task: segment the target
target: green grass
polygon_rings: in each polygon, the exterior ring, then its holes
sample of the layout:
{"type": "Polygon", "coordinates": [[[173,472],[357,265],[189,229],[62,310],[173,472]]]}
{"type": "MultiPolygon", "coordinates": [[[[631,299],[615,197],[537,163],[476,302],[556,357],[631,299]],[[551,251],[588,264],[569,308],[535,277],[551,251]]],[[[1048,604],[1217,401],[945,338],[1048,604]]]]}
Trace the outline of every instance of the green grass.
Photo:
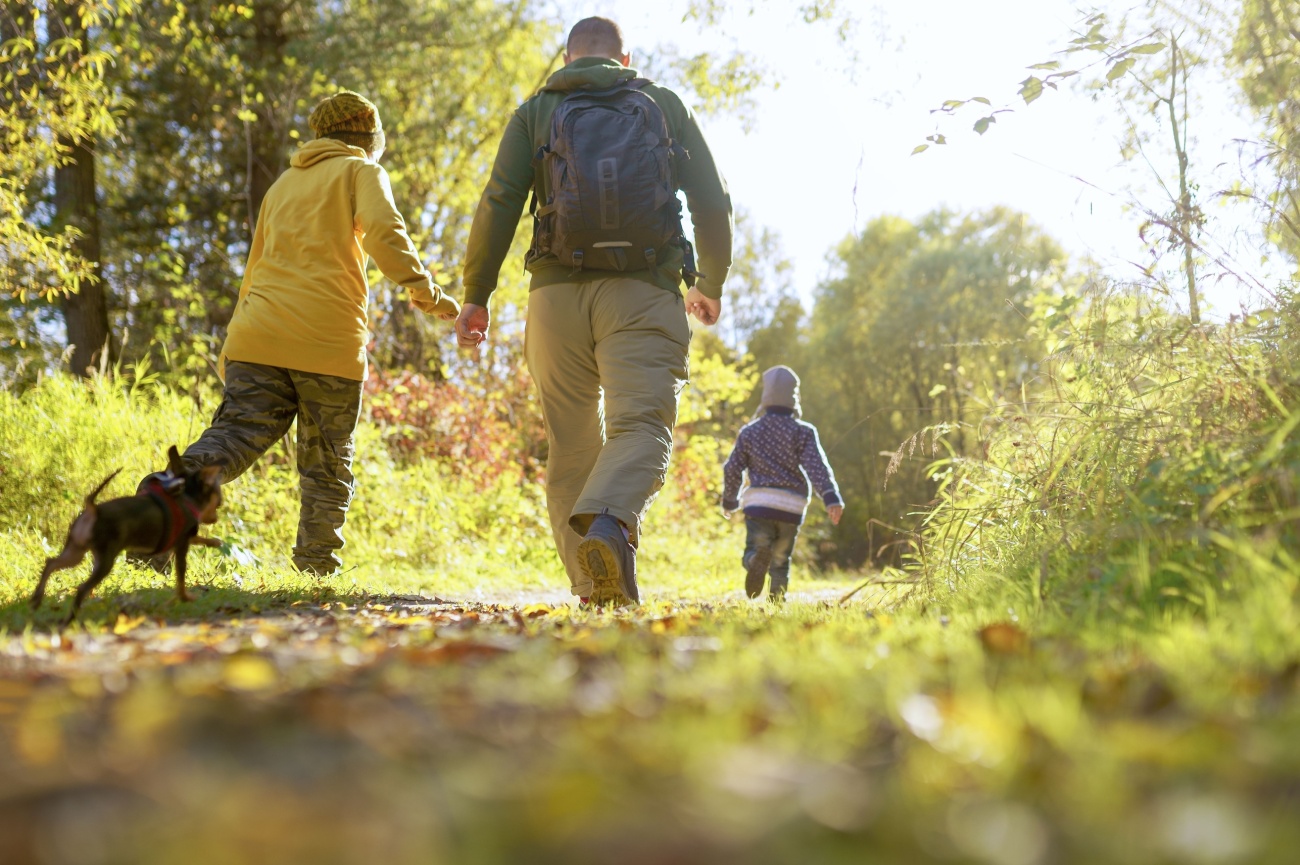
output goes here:
{"type": "MultiPolygon", "coordinates": [[[[1247,634],[1183,620],[1154,633],[1106,639],[1062,633],[1021,619],[1030,641],[1021,653],[991,654],[975,634],[994,612],[955,614],[796,602],[778,610],[736,601],[650,604],[631,614],[595,615],[541,605],[420,605],[376,598],[317,601],[287,595],[261,615],[218,613],[160,625],[146,609],[125,611],[113,626],[14,635],[2,645],[0,815],[40,814],[24,831],[46,846],[53,837],[104,839],[98,862],[861,862],[1291,862],[1300,836],[1294,818],[1300,764],[1296,667],[1264,660],[1247,634]]],[[[1295,628],[1263,654],[1295,659],[1295,628]]]]}
{"type": "Polygon", "coordinates": [[[1128,617],[1038,598],[1018,582],[965,577],[961,592],[946,591],[942,571],[915,573],[916,582],[871,587],[839,605],[854,575],[825,579],[797,567],[792,601],[781,608],[739,599],[741,529],[710,516],[691,523],[660,501],[645,557],[646,604],[634,611],[592,614],[568,606],[535,487],[512,482],[484,490],[446,466],[393,464],[370,426],[363,429],[361,491],[348,527],[350,572],[320,582],[292,574],[283,560],[295,515],[291,463],[279,455],[228,488],[229,507],[220,525],[256,562],[195,551],[196,602],[176,604],[165,579],[122,564],[67,632],[52,627],[77,572],[58,576],[44,612],[32,615],[23,604],[47,548],[58,543],[83,491],[120,464],[126,479],[153,467],[165,444],[187,440],[191,408],[162,391],[128,397],[55,379],[20,397],[0,394],[0,712],[0,836],[16,861],[135,863],[788,863],[1293,863],[1300,840],[1300,639],[1297,572],[1267,558],[1208,614],[1193,604],[1154,606],[1128,617]]]}

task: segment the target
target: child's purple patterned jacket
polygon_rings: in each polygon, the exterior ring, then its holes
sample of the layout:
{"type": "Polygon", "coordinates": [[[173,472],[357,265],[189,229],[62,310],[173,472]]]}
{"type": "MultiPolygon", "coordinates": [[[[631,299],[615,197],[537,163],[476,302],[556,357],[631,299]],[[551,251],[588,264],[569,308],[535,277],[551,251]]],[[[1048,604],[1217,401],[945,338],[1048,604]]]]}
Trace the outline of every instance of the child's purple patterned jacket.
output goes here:
{"type": "Polygon", "coordinates": [[[809,498],[809,480],[826,507],[843,504],[839,490],[814,426],[797,418],[792,410],[769,406],[763,415],[741,429],[732,452],[724,466],[723,509],[729,512],[741,507],[740,490],[744,472],[748,472],[748,486],[744,491],[744,511],[747,516],[796,523],[802,522],[809,498]]]}

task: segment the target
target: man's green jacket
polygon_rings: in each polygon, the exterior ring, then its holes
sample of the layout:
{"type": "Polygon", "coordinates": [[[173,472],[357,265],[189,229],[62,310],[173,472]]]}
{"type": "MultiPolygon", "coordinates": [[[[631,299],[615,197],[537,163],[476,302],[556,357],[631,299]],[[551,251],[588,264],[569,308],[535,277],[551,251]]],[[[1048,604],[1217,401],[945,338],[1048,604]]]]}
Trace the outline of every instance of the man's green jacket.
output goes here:
{"type": "MultiPolygon", "coordinates": [[[[475,213],[469,238],[464,278],[465,302],[487,306],[531,190],[537,185],[542,202],[546,197],[546,176],[540,165],[534,165],[534,155],[549,142],[552,113],[569,92],[577,88],[607,89],[638,74],[614,60],[588,57],[576,60],[554,73],[541,91],[517,108],[503,135],[489,181],[475,213]]],[[[693,115],[676,94],[666,88],[651,84],[642,89],[660,106],[672,136],[690,155],[677,165],[677,176],[694,224],[698,270],[703,276],[695,285],[707,297],[718,298],[731,265],[732,209],[728,191],[693,115]]],[[[533,289],[556,283],[597,280],[616,275],[645,280],[675,291],[681,288],[682,251],[674,245],[660,252],[660,266],[654,271],[621,272],[578,270],[548,254],[528,264],[533,289]]]]}

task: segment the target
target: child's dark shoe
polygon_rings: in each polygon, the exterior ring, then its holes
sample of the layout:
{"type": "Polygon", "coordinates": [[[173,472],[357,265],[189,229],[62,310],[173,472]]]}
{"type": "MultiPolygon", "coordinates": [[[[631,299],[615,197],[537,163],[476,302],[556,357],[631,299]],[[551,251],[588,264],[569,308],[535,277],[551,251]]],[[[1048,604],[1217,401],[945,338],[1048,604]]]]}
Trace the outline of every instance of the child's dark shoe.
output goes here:
{"type": "Polygon", "coordinates": [[[635,574],[635,551],[629,543],[620,522],[610,514],[602,514],[595,517],[590,528],[579,545],[577,552],[578,563],[583,576],[591,581],[592,588],[588,603],[595,606],[639,604],[639,592],[635,574]]]}
{"type": "Polygon", "coordinates": [[[769,601],[775,604],[779,604],[785,602],[788,584],[788,577],[783,577],[779,578],[774,576],[770,582],[768,597],[769,601]]]}
{"type": "Polygon", "coordinates": [[[747,596],[752,599],[759,597],[762,593],[771,561],[771,547],[758,547],[749,559],[746,568],[746,580],[745,585],[747,596]]]}

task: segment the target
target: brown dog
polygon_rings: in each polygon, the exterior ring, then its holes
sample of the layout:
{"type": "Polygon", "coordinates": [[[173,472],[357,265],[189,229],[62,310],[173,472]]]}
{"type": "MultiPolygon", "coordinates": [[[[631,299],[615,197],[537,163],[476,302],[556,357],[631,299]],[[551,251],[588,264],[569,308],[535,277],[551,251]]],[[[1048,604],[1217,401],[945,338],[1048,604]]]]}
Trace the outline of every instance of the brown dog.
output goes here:
{"type": "Polygon", "coordinates": [[[114,472],[86,497],[84,508],[71,524],[64,548],[59,555],[47,560],[31,600],[32,608],[40,606],[49,577],[53,572],[75,566],[83,560],[87,552],[93,552],[93,567],[89,578],[79,586],[65,623],[70,623],[84,600],[110,572],[118,555],[124,551],[154,555],[174,549],[176,558],[176,582],[178,598],[183,601],[191,600],[185,590],[186,557],[191,544],[220,547],[222,541],[198,536],[199,525],[216,523],[218,507],[222,504],[220,466],[209,466],[192,473],[185,472],[177,449],[173,446],[168,450],[169,470],[148,480],[139,494],[96,504],[95,498],[119,472],[114,472]]]}

